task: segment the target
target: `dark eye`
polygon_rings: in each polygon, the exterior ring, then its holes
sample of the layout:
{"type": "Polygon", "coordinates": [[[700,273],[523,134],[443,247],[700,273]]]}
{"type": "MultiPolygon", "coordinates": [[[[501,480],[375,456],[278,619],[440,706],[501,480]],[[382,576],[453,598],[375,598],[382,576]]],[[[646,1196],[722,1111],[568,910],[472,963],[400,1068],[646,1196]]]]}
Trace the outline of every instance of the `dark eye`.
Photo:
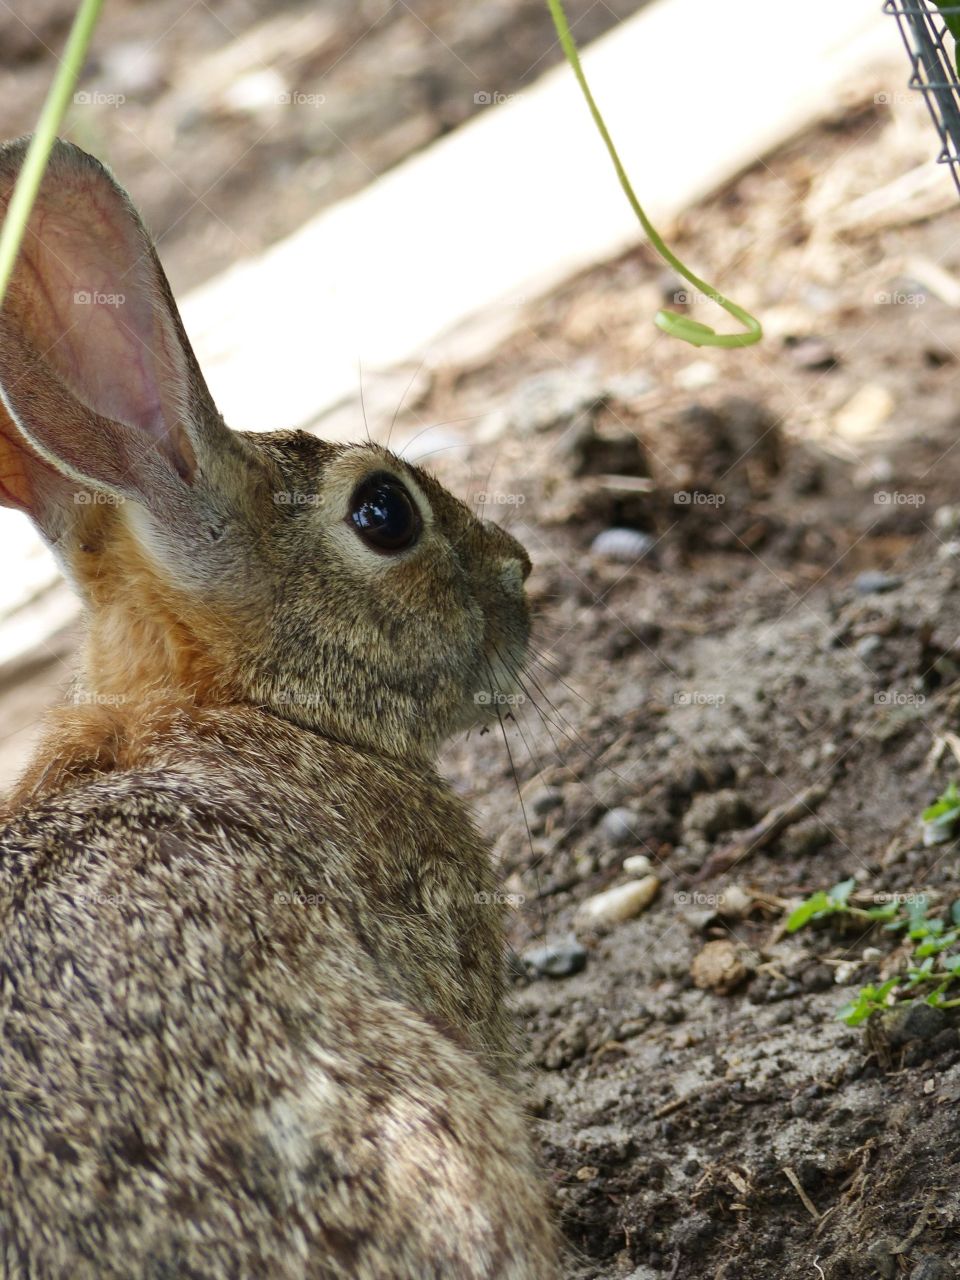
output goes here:
{"type": "Polygon", "coordinates": [[[399,552],[412,546],[422,532],[422,520],[415,504],[404,486],[396,477],[384,472],[378,472],[368,477],[359,484],[351,499],[348,518],[366,544],[375,550],[387,553],[399,552]]]}

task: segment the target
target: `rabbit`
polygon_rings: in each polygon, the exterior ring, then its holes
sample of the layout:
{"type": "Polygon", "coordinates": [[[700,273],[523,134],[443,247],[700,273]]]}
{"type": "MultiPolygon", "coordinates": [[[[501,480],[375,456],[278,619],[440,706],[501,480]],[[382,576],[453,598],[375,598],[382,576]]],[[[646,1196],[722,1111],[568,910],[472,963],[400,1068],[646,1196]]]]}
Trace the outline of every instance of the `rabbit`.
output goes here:
{"type": "MultiPolygon", "coordinates": [[[[528,638],[527,553],[505,530],[479,519],[430,475],[377,445],[328,443],[304,432],[236,433],[225,426],[203,381],[152,242],[128,197],[97,160],[63,140],[56,142],[0,319],[0,501],[32,518],[86,609],[81,673],[0,816],[0,1276],[5,1280],[322,1280],[549,1279],[557,1274],[558,1248],[543,1179],[513,1079],[503,972],[503,922],[488,850],[465,805],[435,771],[438,748],[449,735],[483,722],[523,665],[528,638]]],[[[5,207],[26,152],[24,139],[0,146],[0,209],[5,207]]]]}

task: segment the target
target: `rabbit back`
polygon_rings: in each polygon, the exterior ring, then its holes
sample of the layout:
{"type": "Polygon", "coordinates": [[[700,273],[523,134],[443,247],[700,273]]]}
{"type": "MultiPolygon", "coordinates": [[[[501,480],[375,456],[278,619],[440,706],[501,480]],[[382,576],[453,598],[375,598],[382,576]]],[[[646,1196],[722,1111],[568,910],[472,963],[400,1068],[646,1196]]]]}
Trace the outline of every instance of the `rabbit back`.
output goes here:
{"type": "Polygon", "coordinates": [[[470,840],[447,838],[447,872],[431,857],[429,824],[414,815],[428,794],[444,808],[438,781],[408,779],[367,840],[349,842],[342,825],[355,786],[379,807],[392,795],[383,763],[329,743],[293,741],[252,774],[244,754],[228,763],[223,744],[272,730],[246,711],[220,721],[188,768],[162,765],[78,785],[21,813],[0,834],[0,1044],[0,1182],[12,1191],[0,1209],[0,1274],[7,1276],[237,1276],[316,1277],[514,1276],[521,1280],[550,1275],[552,1244],[523,1118],[494,1076],[506,1041],[496,999],[464,1000],[478,907],[449,897],[471,859],[470,840]],[[399,855],[416,826],[421,876],[406,873],[390,888],[387,844],[399,855]],[[321,776],[338,780],[311,799],[314,824],[304,826],[292,795],[321,776]]]}

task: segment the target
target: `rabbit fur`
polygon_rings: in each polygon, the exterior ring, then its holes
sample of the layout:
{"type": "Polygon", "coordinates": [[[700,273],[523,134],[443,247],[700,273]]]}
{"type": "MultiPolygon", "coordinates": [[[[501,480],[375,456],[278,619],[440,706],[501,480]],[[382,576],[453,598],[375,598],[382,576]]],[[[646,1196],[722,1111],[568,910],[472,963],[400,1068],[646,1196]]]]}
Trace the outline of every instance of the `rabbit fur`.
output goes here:
{"type": "MultiPolygon", "coordinates": [[[[433,477],[378,446],[329,444],[303,432],[237,433],[225,427],[200,374],[154,248],[129,199],[98,162],[67,142],[56,143],[0,319],[0,502],[26,512],[43,534],[86,608],[82,669],[68,702],[52,712],[36,755],[0,815],[0,1277],[4,1280],[334,1280],[547,1280],[557,1274],[556,1248],[540,1173],[512,1078],[510,1031],[503,1004],[503,925],[489,854],[465,805],[435,771],[436,750],[448,735],[482,722],[523,663],[529,624],[523,584],[531,563],[516,540],[451,496],[433,477]],[[349,514],[359,488],[373,474],[402,489],[421,532],[397,555],[366,546],[349,514]]],[[[0,147],[0,210],[6,205],[26,150],[25,139],[0,147]]]]}

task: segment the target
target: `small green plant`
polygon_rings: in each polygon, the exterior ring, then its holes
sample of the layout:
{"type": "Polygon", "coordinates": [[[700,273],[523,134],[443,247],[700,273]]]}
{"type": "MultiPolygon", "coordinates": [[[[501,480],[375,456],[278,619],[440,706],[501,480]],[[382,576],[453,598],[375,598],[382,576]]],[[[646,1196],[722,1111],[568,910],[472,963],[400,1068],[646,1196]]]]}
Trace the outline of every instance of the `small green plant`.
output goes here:
{"type": "Polygon", "coordinates": [[[849,878],[826,890],[819,890],[799,904],[790,914],[786,923],[786,931],[792,933],[815,921],[838,915],[871,921],[890,932],[902,932],[913,945],[905,970],[889,978],[880,985],[867,984],[837,1012],[837,1017],[851,1026],[858,1026],[875,1013],[899,1003],[907,1004],[920,999],[932,1006],[946,1009],[960,1006],[955,984],[960,982],[960,951],[951,952],[951,948],[960,947],[960,898],[952,904],[948,919],[927,916],[929,901],[925,895],[906,895],[866,909],[849,902],[856,882],[849,878]]]}
{"type": "Polygon", "coordinates": [[[921,816],[925,844],[927,846],[944,842],[953,837],[960,815],[960,792],[955,782],[951,782],[935,803],[925,809],[921,816]]]}

